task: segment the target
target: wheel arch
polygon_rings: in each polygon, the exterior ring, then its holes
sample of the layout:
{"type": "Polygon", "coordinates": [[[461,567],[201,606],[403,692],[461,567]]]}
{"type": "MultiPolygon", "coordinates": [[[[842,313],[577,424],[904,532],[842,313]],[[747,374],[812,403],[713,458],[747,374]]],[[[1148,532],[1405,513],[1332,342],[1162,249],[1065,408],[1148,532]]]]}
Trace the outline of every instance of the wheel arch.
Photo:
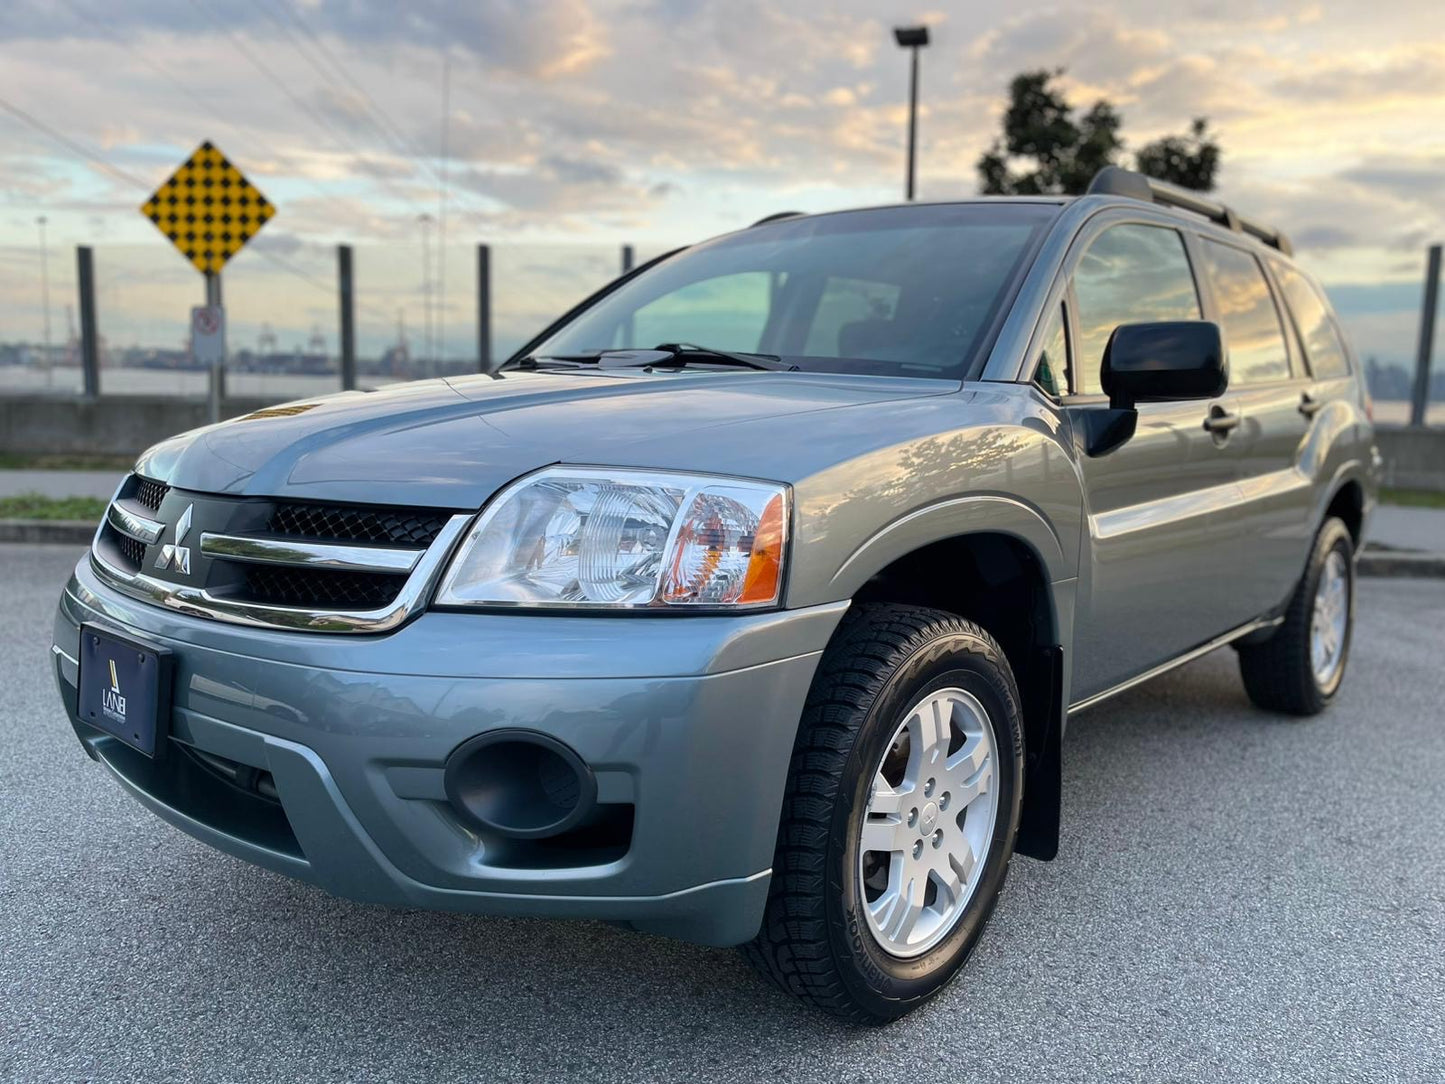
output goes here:
{"type": "Polygon", "coordinates": [[[1017,852],[1046,860],[1057,854],[1060,822],[1061,761],[1060,752],[1064,719],[1064,645],[1072,611],[1071,602],[1058,599],[1047,556],[1020,533],[994,527],[954,534],[924,542],[875,567],[867,578],[853,588],[853,602],[889,602],[943,609],[978,623],[998,640],[1018,683],[1025,730],[1025,782],[1022,814],[1016,846],[1017,852]]]}
{"type": "Polygon", "coordinates": [[[1353,545],[1357,551],[1361,544],[1364,525],[1366,505],[1365,489],[1360,480],[1351,474],[1337,480],[1320,519],[1336,516],[1344,522],[1351,535],[1353,545]]]}

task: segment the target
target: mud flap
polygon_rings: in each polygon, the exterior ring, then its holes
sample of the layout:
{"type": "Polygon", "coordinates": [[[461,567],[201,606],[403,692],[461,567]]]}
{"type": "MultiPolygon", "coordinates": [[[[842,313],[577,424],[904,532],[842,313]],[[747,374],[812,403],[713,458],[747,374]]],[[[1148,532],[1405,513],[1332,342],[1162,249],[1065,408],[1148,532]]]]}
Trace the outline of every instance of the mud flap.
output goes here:
{"type": "Polygon", "coordinates": [[[1058,854],[1061,808],[1061,747],[1063,728],[1063,655],[1061,646],[1051,646],[1037,650],[1023,692],[1027,742],[1024,795],[1015,853],[1042,860],[1051,860],[1058,854]]]}

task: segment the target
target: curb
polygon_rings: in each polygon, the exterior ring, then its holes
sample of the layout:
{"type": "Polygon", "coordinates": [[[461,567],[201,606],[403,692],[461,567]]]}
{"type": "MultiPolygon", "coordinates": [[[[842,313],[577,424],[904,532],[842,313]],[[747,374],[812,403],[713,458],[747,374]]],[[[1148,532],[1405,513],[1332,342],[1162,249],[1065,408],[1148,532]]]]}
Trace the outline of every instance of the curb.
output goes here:
{"type": "Polygon", "coordinates": [[[0,543],[48,543],[82,545],[88,546],[96,533],[96,524],[90,521],[31,519],[0,519],[0,543]]]}
{"type": "Polygon", "coordinates": [[[1359,575],[1373,577],[1406,577],[1445,578],[1445,554],[1410,551],[1388,550],[1366,547],[1357,559],[1357,571],[1359,575]]]}

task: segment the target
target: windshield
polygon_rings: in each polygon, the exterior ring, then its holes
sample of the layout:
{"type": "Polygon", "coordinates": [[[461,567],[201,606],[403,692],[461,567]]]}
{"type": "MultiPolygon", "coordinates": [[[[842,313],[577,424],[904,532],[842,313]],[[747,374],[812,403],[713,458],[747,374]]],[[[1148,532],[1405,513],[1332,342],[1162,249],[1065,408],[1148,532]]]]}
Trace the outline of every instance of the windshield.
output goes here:
{"type": "Polygon", "coordinates": [[[686,343],[722,350],[768,354],[806,370],[963,379],[979,351],[989,342],[997,318],[1035,251],[1038,238],[1060,209],[1052,204],[957,204],[887,208],[768,223],[684,250],[645,271],[587,309],[528,353],[536,357],[584,355],[602,350],[655,347],[665,343],[686,343]]]}

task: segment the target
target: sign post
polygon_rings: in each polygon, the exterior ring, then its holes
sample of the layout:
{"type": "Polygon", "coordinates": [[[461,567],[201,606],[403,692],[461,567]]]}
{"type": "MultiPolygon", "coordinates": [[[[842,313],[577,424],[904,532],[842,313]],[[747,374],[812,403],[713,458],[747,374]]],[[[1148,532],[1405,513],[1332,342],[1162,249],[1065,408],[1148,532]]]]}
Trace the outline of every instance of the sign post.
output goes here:
{"type": "MultiPolygon", "coordinates": [[[[209,375],[208,393],[210,422],[214,424],[220,420],[221,401],[224,395],[223,378],[225,354],[225,323],[224,310],[220,304],[209,304],[193,307],[191,311],[191,356],[194,363],[205,367],[209,375]]],[[[207,276],[208,290],[213,280],[214,276],[207,276]]]]}
{"type": "Polygon", "coordinates": [[[193,361],[208,366],[210,421],[219,421],[224,394],[225,326],[220,274],[223,267],[275,214],[275,208],[210,141],[205,141],[141,207],[141,211],[206,278],[206,304],[192,310],[191,333],[193,361]]]}

